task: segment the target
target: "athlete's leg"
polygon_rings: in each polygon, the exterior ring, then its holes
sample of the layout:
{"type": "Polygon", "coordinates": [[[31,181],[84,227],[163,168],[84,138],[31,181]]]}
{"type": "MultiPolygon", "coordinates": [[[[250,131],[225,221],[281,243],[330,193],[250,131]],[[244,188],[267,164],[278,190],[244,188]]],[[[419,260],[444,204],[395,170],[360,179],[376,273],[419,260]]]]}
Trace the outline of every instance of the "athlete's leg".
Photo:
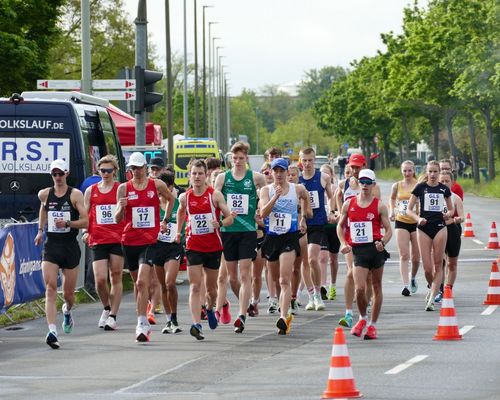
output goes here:
{"type": "Polygon", "coordinates": [[[42,261],[42,269],[43,277],[46,289],[45,292],[45,304],[46,320],[49,325],[56,324],[56,317],[57,311],[56,307],[57,287],[57,279],[59,267],[58,265],[47,261],[42,261]]]}
{"type": "Polygon", "coordinates": [[[396,233],[397,244],[399,252],[400,264],[400,273],[403,284],[405,288],[409,288],[409,273],[408,266],[410,258],[410,234],[408,230],[404,229],[395,229],[396,233]]]}
{"type": "Polygon", "coordinates": [[[110,254],[109,269],[110,283],[111,281],[110,293],[111,309],[110,314],[116,316],[118,312],[121,303],[123,288],[122,278],[123,276],[123,256],[118,255],[114,254],[110,254]]]}
{"type": "Polygon", "coordinates": [[[201,307],[200,294],[200,286],[202,279],[202,265],[192,265],[187,267],[189,282],[190,286],[189,303],[193,324],[201,324],[201,318],[200,311],[201,307]]]}
{"type": "Polygon", "coordinates": [[[382,279],[384,268],[384,266],[377,268],[371,270],[372,279],[373,295],[373,301],[371,315],[371,319],[372,323],[377,322],[381,309],[383,300],[382,285],[382,279]]]}
{"type": "Polygon", "coordinates": [[[439,290],[441,284],[443,280],[443,261],[447,238],[448,231],[445,227],[438,232],[434,238],[432,247],[433,251],[434,274],[434,278],[432,283],[431,294],[431,301],[435,297],[439,290]]]}
{"type": "Polygon", "coordinates": [[[360,318],[363,318],[367,316],[367,301],[366,294],[367,280],[369,269],[367,268],[354,266],[353,271],[353,276],[355,287],[355,291],[357,306],[360,314],[360,318]]]}

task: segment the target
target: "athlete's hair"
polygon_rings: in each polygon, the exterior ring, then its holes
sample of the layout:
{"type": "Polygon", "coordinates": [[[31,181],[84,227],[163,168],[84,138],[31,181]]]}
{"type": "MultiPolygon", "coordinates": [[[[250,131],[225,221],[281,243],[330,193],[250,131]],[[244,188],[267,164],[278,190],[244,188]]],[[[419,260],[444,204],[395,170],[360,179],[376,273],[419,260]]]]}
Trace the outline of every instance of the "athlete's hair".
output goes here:
{"type": "Polygon", "coordinates": [[[221,163],[220,159],[213,157],[209,157],[205,159],[205,162],[207,169],[212,170],[213,170],[217,169],[221,167],[221,163]]]}
{"type": "Polygon", "coordinates": [[[189,164],[189,171],[191,171],[193,167],[202,168],[203,168],[206,175],[207,171],[207,166],[204,160],[200,159],[193,159],[189,164]]]}
{"type": "Polygon", "coordinates": [[[266,161],[267,162],[264,162],[260,169],[260,171],[261,173],[269,169],[271,169],[271,163],[266,161]]]}
{"type": "Polygon", "coordinates": [[[300,150],[299,155],[299,157],[302,157],[302,155],[313,154],[315,157],[315,150],[313,148],[309,147],[308,148],[304,148],[300,150]]]}
{"type": "Polygon", "coordinates": [[[414,162],[410,160],[406,160],[401,163],[401,170],[402,170],[404,165],[408,165],[412,167],[413,171],[413,178],[415,178],[416,180],[415,166],[414,162]]]}
{"type": "Polygon", "coordinates": [[[347,178],[347,176],[345,175],[349,174],[349,178],[353,175],[352,168],[350,165],[346,165],[344,169],[344,178],[347,178]]]}
{"type": "Polygon", "coordinates": [[[452,183],[453,181],[454,183],[454,176],[452,172],[450,171],[442,171],[441,170],[440,175],[446,175],[450,177],[452,183]]]}
{"type": "Polygon", "coordinates": [[[272,147],[268,149],[267,149],[264,155],[266,159],[269,159],[270,155],[271,156],[278,158],[282,157],[282,150],[276,147],[272,147]]]}
{"type": "Polygon", "coordinates": [[[212,171],[210,178],[212,186],[215,186],[215,183],[217,176],[225,172],[220,169],[215,169],[217,170],[212,171]]]}
{"type": "Polygon", "coordinates": [[[174,173],[170,171],[165,171],[167,172],[163,172],[159,177],[159,179],[163,181],[168,187],[172,187],[174,185],[175,181],[175,175],[174,173]]]}
{"type": "Polygon", "coordinates": [[[323,164],[322,166],[321,164],[320,170],[323,169],[328,169],[329,173],[329,174],[333,179],[334,175],[334,172],[332,167],[330,166],[332,165],[327,164],[323,164]]]}
{"type": "Polygon", "coordinates": [[[440,170],[440,165],[438,161],[436,160],[430,160],[432,161],[428,161],[426,167],[426,171],[429,166],[437,166],[439,172],[441,169],[440,170]]]}
{"type": "Polygon", "coordinates": [[[439,160],[440,165],[441,163],[445,163],[449,164],[451,169],[453,170],[453,165],[451,160],[449,159],[443,159],[439,160]]]}
{"type": "Polygon", "coordinates": [[[299,177],[300,175],[300,170],[297,165],[291,165],[288,167],[288,171],[294,170],[299,177]]]}
{"type": "Polygon", "coordinates": [[[230,150],[233,154],[238,152],[242,152],[246,155],[248,155],[249,147],[248,143],[244,143],[244,142],[239,141],[235,143],[234,143],[230,150]]]}
{"type": "Polygon", "coordinates": [[[117,158],[113,155],[109,154],[107,155],[102,157],[97,163],[97,167],[99,168],[102,164],[107,163],[108,163],[112,164],[114,169],[117,170],[119,169],[117,158]]]}

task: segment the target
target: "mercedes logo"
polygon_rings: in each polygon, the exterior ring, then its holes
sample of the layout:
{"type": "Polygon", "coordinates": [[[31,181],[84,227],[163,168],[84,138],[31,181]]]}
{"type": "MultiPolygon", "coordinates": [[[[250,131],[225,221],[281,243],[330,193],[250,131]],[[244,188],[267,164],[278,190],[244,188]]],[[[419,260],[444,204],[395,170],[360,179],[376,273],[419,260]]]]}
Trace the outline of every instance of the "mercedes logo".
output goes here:
{"type": "Polygon", "coordinates": [[[14,180],[12,181],[11,181],[9,186],[12,191],[18,191],[20,188],[20,183],[18,181],[14,180]]]}

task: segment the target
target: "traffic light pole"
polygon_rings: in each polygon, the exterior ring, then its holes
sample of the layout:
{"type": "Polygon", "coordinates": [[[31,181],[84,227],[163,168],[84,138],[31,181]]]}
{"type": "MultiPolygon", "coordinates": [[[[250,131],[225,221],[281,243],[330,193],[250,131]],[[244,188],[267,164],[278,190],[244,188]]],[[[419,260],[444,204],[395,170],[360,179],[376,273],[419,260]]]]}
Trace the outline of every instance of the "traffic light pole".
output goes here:
{"type": "MultiPolygon", "coordinates": [[[[134,22],[136,26],[136,41],[135,64],[145,69],[146,68],[147,48],[147,15],[146,0],[139,0],[138,7],[137,17],[134,22]]],[[[135,115],[135,143],[137,146],[141,145],[145,145],[145,115],[144,111],[138,111],[136,106],[135,115]]]]}

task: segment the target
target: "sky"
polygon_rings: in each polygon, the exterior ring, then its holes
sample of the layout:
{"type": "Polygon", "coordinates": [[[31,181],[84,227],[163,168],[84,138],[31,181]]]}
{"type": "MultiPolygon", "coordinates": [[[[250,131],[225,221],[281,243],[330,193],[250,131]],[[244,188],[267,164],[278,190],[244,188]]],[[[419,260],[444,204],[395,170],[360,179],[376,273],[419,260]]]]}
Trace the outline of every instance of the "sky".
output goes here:
{"type": "MultiPolygon", "coordinates": [[[[379,34],[390,32],[401,33],[403,10],[413,0],[197,0],[198,10],[198,64],[202,66],[202,5],[214,6],[205,10],[206,25],[210,21],[219,23],[211,25],[212,37],[221,37],[215,43],[223,48],[219,50],[229,82],[231,96],[239,95],[243,88],[257,91],[266,85],[279,85],[302,80],[308,70],[330,66],[348,67],[353,60],[375,55],[378,50],[385,50],[379,34]]],[[[165,20],[164,0],[147,0],[148,32],[158,54],[158,64],[165,69],[165,20]]],[[[182,57],[184,46],[183,17],[184,0],[170,0],[171,40],[171,49],[182,57]]],[[[187,18],[187,44],[188,62],[194,62],[194,0],[186,0],[187,18]]],[[[138,0],[123,0],[131,21],[136,17],[138,0]]],[[[208,27],[205,34],[208,53],[208,27]]],[[[427,0],[420,0],[420,4],[426,4],[427,0]]]]}

